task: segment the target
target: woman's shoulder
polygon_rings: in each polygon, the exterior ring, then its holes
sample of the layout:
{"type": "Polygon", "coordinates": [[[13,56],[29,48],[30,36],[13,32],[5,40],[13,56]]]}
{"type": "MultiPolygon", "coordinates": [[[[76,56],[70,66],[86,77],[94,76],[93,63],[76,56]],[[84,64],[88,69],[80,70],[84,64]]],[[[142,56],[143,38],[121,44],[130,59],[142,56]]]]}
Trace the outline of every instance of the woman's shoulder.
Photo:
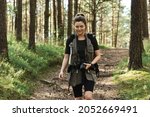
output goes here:
{"type": "Polygon", "coordinates": [[[87,37],[90,39],[96,38],[94,37],[96,36],[92,33],[87,33],[87,37]]]}
{"type": "Polygon", "coordinates": [[[75,34],[71,34],[68,38],[68,40],[73,40],[75,38],[75,34]]]}
{"type": "Polygon", "coordinates": [[[67,44],[70,44],[73,40],[74,38],[75,40],[75,34],[71,34],[67,39],[67,44]]]}

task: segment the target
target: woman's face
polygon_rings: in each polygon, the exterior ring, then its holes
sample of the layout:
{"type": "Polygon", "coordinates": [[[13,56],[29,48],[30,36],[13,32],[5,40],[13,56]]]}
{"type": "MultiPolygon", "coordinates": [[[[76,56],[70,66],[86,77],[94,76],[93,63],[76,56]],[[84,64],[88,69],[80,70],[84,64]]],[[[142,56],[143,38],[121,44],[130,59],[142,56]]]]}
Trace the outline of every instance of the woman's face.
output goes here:
{"type": "Polygon", "coordinates": [[[86,28],[85,24],[81,21],[77,22],[75,22],[74,26],[76,34],[79,36],[83,36],[85,34],[86,28]]]}

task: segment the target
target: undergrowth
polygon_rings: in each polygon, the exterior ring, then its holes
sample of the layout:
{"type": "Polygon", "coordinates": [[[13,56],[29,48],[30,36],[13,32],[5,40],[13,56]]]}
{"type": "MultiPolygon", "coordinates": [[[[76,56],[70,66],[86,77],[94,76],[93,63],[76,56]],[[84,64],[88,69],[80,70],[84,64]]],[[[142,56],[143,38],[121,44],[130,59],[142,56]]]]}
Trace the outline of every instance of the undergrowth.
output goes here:
{"type": "Polygon", "coordinates": [[[143,58],[142,56],[143,64],[143,68],[139,70],[132,70],[128,71],[127,68],[128,64],[128,60],[126,59],[120,62],[120,63],[117,67],[114,73],[114,82],[115,80],[118,85],[119,93],[121,99],[130,100],[141,100],[146,99],[144,100],[150,99],[150,43],[146,43],[148,42],[144,43],[145,53],[143,53],[143,58]]]}
{"type": "Polygon", "coordinates": [[[63,51],[64,51],[62,47],[53,46],[49,44],[37,44],[36,47],[36,51],[34,52],[28,49],[28,43],[25,41],[20,42],[16,42],[14,37],[12,35],[8,37],[9,58],[9,62],[4,61],[0,61],[0,99],[27,99],[34,89],[35,83],[35,79],[36,81],[38,77],[37,77],[39,73],[49,68],[50,67],[55,65],[61,62],[62,58],[63,51]]]}

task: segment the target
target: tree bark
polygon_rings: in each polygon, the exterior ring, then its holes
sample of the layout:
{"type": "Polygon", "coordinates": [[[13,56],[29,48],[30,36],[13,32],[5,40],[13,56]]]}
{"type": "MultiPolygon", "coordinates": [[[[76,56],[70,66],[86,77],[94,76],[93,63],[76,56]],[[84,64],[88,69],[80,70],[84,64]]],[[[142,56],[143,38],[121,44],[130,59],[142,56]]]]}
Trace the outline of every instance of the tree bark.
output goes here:
{"type": "Polygon", "coordinates": [[[93,6],[92,15],[93,19],[92,20],[92,32],[95,36],[96,34],[96,11],[97,13],[96,8],[96,1],[95,0],[91,1],[93,2],[93,6]]]}
{"type": "Polygon", "coordinates": [[[30,20],[29,33],[29,49],[34,50],[35,50],[35,24],[36,12],[35,14],[36,8],[36,0],[30,0],[30,20]]]}
{"type": "Polygon", "coordinates": [[[26,0],[25,5],[25,31],[26,37],[28,34],[28,12],[27,14],[28,10],[28,0],[26,0]]]}
{"type": "Polygon", "coordinates": [[[56,33],[57,31],[56,24],[56,4],[55,0],[53,0],[53,28],[54,26],[53,30],[54,40],[55,43],[56,41],[56,35],[57,37],[56,33]]]}
{"type": "Polygon", "coordinates": [[[49,0],[45,0],[45,12],[44,13],[45,17],[44,30],[44,36],[45,42],[48,42],[48,37],[49,23],[49,0]]]}
{"type": "MultiPolygon", "coordinates": [[[[74,0],[74,16],[78,13],[78,0],[74,0]]],[[[69,0],[68,2],[71,1],[69,0]]],[[[72,1],[72,0],[71,0],[72,1]]]]}
{"type": "Polygon", "coordinates": [[[149,38],[148,22],[148,18],[147,5],[147,0],[142,0],[142,23],[143,37],[147,39],[149,38]]]}
{"type": "Polygon", "coordinates": [[[6,20],[7,22],[6,15],[6,8],[7,10],[6,4],[6,0],[1,0],[0,7],[0,60],[7,59],[8,60],[9,59],[8,56],[8,52],[7,37],[7,29],[6,20]]]}
{"type": "Polygon", "coordinates": [[[114,41],[114,46],[117,47],[118,35],[119,21],[120,16],[120,12],[121,0],[119,0],[118,3],[117,7],[118,6],[117,14],[116,25],[116,29],[114,39],[115,43],[114,41]]]}
{"type": "Polygon", "coordinates": [[[57,18],[58,22],[58,43],[59,45],[63,45],[64,41],[64,28],[63,30],[64,25],[62,21],[62,10],[61,1],[59,0],[57,0],[57,4],[58,14],[58,20],[57,18]]]}
{"type": "Polygon", "coordinates": [[[17,15],[16,28],[16,40],[18,41],[22,41],[22,0],[17,0],[16,5],[17,9],[16,14],[17,14],[16,17],[17,15]]]}
{"type": "Polygon", "coordinates": [[[129,62],[128,66],[129,70],[132,69],[136,70],[141,68],[143,67],[142,62],[142,44],[143,46],[142,42],[143,44],[142,39],[142,15],[141,0],[132,0],[131,3],[131,37],[130,41],[129,54],[129,62]]]}
{"type": "Polygon", "coordinates": [[[68,25],[67,36],[69,37],[71,35],[72,31],[72,0],[68,0],[68,25]]]}

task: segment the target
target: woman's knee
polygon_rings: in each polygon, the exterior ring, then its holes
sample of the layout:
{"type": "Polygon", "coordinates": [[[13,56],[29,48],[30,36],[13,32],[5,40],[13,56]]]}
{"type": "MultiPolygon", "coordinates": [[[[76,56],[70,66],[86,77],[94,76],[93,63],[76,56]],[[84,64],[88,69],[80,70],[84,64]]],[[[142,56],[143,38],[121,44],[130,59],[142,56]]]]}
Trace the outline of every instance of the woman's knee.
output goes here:
{"type": "Polygon", "coordinates": [[[86,91],[84,96],[85,100],[93,100],[93,95],[91,91],[86,91]]]}

